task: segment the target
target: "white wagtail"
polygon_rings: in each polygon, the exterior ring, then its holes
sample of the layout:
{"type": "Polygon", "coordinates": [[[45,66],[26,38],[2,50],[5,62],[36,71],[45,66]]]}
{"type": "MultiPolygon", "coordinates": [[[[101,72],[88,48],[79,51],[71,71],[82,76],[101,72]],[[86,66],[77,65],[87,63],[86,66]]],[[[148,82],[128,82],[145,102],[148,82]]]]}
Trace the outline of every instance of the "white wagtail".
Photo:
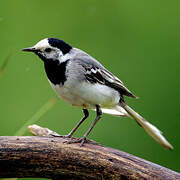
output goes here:
{"type": "Polygon", "coordinates": [[[57,95],[61,97],[66,101],[74,106],[82,107],[84,116],[74,128],[66,137],[71,138],[74,133],[77,129],[89,115],[88,109],[96,110],[97,115],[94,122],[88,130],[83,137],[75,142],[81,142],[80,146],[82,146],[90,132],[101,117],[102,113],[106,113],[119,116],[129,116],[133,118],[139,125],[145,129],[145,131],[164,147],[168,149],[173,149],[172,145],[163,137],[161,131],[147,121],[136,112],[127,105],[124,100],[124,96],[128,96],[133,98],[137,98],[126,87],[121,80],[120,80],[99,63],[98,61],[83,51],[79,49],[71,47],[70,45],[61,40],[53,38],[47,38],[38,42],[35,46],[28,48],[23,49],[23,51],[32,52],[39,56],[44,63],[44,67],[50,84],[52,88],[56,91],[57,95]]]}

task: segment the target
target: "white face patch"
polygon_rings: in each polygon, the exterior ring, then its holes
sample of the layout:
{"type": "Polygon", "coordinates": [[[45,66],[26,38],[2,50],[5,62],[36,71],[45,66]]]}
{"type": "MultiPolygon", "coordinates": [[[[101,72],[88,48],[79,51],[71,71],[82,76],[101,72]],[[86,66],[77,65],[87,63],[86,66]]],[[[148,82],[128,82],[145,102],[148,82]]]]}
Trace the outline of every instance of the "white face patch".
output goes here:
{"type": "Polygon", "coordinates": [[[40,51],[38,53],[45,57],[45,58],[55,60],[59,60],[59,62],[63,54],[61,50],[55,47],[52,47],[49,43],[47,38],[45,39],[44,39],[38,42],[34,47],[36,49],[40,51]],[[46,50],[49,49],[48,51],[46,50]]]}
{"type": "Polygon", "coordinates": [[[48,39],[46,39],[48,38],[44,39],[38,42],[34,47],[35,48],[39,50],[42,50],[49,47],[48,39]]]}

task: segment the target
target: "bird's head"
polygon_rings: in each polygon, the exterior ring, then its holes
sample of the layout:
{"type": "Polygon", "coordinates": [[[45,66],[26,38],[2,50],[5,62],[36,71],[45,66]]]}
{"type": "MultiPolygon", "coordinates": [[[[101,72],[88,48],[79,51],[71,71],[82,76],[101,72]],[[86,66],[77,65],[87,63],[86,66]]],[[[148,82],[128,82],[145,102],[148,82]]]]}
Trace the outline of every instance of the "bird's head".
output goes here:
{"type": "Polygon", "coordinates": [[[33,47],[21,49],[24,51],[28,52],[32,52],[39,56],[44,62],[51,60],[55,61],[56,60],[60,60],[62,56],[67,55],[65,54],[69,53],[72,48],[72,47],[63,41],[55,38],[47,38],[40,41],[35,45],[33,47]]]}

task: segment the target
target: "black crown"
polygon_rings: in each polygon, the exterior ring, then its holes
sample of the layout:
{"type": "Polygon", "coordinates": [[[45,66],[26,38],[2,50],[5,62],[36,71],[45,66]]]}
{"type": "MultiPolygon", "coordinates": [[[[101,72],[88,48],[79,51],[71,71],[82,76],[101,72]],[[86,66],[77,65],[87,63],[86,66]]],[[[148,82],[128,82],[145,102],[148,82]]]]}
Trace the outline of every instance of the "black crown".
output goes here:
{"type": "Polygon", "coordinates": [[[69,53],[69,51],[73,48],[71,46],[62,40],[61,40],[54,38],[48,38],[48,41],[50,45],[57,48],[61,50],[63,54],[69,53]]]}

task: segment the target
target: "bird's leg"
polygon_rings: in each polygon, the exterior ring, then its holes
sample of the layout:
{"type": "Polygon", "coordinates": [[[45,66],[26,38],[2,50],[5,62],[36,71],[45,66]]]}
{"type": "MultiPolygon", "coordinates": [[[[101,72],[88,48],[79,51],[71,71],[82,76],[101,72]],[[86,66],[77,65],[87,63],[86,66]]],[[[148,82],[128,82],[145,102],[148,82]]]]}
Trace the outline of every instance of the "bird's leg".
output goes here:
{"type": "Polygon", "coordinates": [[[80,147],[83,146],[84,142],[86,141],[87,137],[90,133],[91,131],[94,127],[98,121],[101,117],[102,115],[102,111],[99,105],[96,105],[96,111],[97,115],[95,120],[90,127],[83,137],[81,139],[80,147]]]}
{"type": "Polygon", "coordinates": [[[84,122],[85,118],[86,120],[89,115],[89,113],[87,109],[83,109],[84,116],[72,130],[67,136],[67,137],[71,138],[72,136],[78,128],[83,122],[84,122]]]}
{"type": "MultiPolygon", "coordinates": [[[[78,128],[83,122],[84,122],[85,118],[86,120],[89,115],[89,113],[87,109],[83,109],[84,116],[72,130],[68,135],[61,135],[57,137],[71,138],[72,136],[78,128]]],[[[56,136],[55,134],[54,136],[56,136]]]]}
{"type": "Polygon", "coordinates": [[[66,143],[79,143],[80,141],[80,147],[83,146],[83,145],[86,141],[87,140],[87,136],[89,135],[91,131],[94,127],[95,125],[101,117],[102,116],[102,112],[100,106],[98,105],[96,105],[96,111],[97,115],[96,118],[88,130],[82,138],[76,140],[72,140],[71,142],[71,140],[66,143]]]}

